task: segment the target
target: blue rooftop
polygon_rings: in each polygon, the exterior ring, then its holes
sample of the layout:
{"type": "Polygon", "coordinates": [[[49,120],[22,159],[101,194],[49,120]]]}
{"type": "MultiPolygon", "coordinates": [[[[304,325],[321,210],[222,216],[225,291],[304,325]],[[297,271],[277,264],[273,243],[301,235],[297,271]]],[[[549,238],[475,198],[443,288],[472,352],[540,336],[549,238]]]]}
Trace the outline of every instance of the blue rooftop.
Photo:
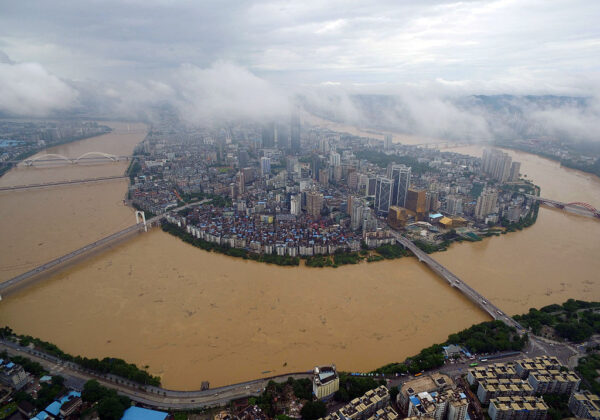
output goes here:
{"type": "Polygon", "coordinates": [[[8,362],[10,363],[7,363],[6,367],[10,369],[11,368],[15,366],[16,365],[12,362],[8,362]]]}
{"type": "Polygon", "coordinates": [[[48,418],[49,417],[47,413],[43,411],[39,413],[31,420],[36,420],[34,419],[40,420],[44,420],[48,418]]]}
{"type": "Polygon", "coordinates": [[[163,420],[169,415],[164,412],[147,409],[139,407],[130,407],[125,411],[123,416],[121,420],[163,420]]]}
{"type": "Polygon", "coordinates": [[[57,416],[59,413],[61,405],[62,404],[57,401],[55,401],[45,408],[45,411],[55,416],[57,416]]]}

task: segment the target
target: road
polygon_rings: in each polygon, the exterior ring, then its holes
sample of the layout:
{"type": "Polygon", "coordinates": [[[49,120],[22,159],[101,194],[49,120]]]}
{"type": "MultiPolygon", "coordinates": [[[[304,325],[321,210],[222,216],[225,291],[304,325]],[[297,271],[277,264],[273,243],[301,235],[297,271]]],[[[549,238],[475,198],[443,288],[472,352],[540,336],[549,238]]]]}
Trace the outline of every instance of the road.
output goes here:
{"type": "Polygon", "coordinates": [[[82,390],[84,385],[88,380],[95,379],[103,385],[116,390],[121,394],[129,397],[134,401],[159,409],[189,409],[222,405],[234,399],[260,395],[270,380],[278,382],[285,382],[290,375],[295,379],[308,378],[312,377],[312,372],[299,372],[258,379],[250,381],[202,391],[176,391],[153,387],[146,387],[148,391],[144,390],[144,387],[111,375],[98,375],[80,368],[74,363],[60,361],[56,358],[38,351],[18,346],[14,343],[2,340],[0,344],[0,349],[7,351],[9,355],[17,355],[26,357],[40,364],[53,375],[62,375],[65,379],[65,385],[77,390],[82,390]]]}

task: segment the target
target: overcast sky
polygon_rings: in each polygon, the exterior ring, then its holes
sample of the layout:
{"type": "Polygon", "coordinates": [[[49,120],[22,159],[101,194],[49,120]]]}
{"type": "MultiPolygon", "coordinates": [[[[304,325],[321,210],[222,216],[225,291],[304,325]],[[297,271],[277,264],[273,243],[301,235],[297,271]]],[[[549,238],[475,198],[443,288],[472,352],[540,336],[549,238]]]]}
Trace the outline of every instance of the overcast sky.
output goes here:
{"type": "Polygon", "coordinates": [[[37,113],[73,102],[83,89],[92,89],[137,84],[145,86],[141,95],[155,97],[186,86],[182,79],[174,86],[173,75],[210,75],[217,82],[215,74],[224,65],[235,78],[235,68],[243,78],[256,78],[256,83],[287,91],[308,86],[339,86],[355,91],[379,93],[401,91],[407,87],[466,93],[548,93],[588,95],[600,86],[600,0],[508,0],[486,1],[402,0],[359,0],[248,1],[90,0],[0,0],[0,110],[37,113]],[[35,88],[39,88],[39,103],[35,103],[35,88]],[[17,98],[16,103],[8,103],[7,97],[17,98]]]}

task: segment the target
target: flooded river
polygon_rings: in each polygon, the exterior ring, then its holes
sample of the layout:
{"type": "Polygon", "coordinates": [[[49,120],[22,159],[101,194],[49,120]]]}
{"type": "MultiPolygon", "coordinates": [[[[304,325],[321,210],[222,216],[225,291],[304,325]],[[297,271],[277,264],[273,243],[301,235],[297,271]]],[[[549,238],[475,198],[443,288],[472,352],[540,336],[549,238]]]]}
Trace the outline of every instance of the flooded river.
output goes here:
{"type": "MultiPolygon", "coordinates": [[[[331,269],[277,267],[204,252],[158,230],[134,238],[0,302],[0,320],[17,331],[50,340],[71,353],[97,357],[116,356],[135,363],[162,377],[163,386],[175,389],[195,389],[206,379],[214,386],[279,373],[309,369],[315,364],[335,362],[342,370],[369,370],[389,362],[398,361],[435,342],[443,341],[450,333],[486,319],[483,313],[412,258],[331,269]]],[[[542,208],[536,225],[523,231],[474,243],[462,243],[434,256],[508,313],[522,313],[530,307],[562,302],[570,297],[592,300],[600,298],[600,258],[600,221],[542,208]]],[[[78,190],[76,186],[0,194],[1,228],[9,235],[3,235],[0,273],[5,279],[27,268],[133,222],[133,213],[122,204],[127,184],[119,182],[87,185],[78,190]],[[39,201],[39,193],[47,203],[37,208],[43,217],[19,210],[39,201]]],[[[600,207],[600,180],[532,155],[511,152],[522,162],[522,172],[542,187],[542,195],[564,201],[584,201],[600,207]]],[[[40,181],[26,169],[16,169],[0,180],[9,183],[20,171],[32,181],[40,181]]],[[[457,151],[478,155],[481,148],[473,147],[457,151]]],[[[100,144],[92,144],[93,150],[100,150],[100,144]]],[[[100,141],[101,137],[79,143],[100,141]]]]}

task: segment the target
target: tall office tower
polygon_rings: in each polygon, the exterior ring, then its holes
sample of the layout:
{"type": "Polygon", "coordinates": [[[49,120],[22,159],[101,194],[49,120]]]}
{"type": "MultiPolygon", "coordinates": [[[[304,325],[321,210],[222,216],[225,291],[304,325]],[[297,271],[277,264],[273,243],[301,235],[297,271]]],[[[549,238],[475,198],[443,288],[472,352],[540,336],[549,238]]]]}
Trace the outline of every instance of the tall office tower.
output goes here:
{"type": "Polygon", "coordinates": [[[389,171],[392,177],[390,177],[393,181],[393,187],[392,196],[391,200],[390,205],[396,205],[402,207],[406,207],[406,201],[408,189],[410,182],[411,172],[411,168],[407,166],[403,165],[392,165],[389,171]]]}
{"type": "Polygon", "coordinates": [[[405,205],[404,207],[416,213],[416,221],[424,220],[426,216],[427,209],[426,208],[426,190],[419,190],[408,188],[406,195],[405,205]]]}
{"type": "Polygon", "coordinates": [[[369,210],[368,206],[362,200],[356,199],[352,206],[351,212],[349,212],[351,216],[351,229],[355,231],[362,229],[364,217],[365,210],[369,210]]]}
{"type": "Polygon", "coordinates": [[[358,188],[358,181],[359,177],[358,173],[354,170],[348,172],[347,184],[350,189],[355,190],[358,188]]]}
{"type": "Polygon", "coordinates": [[[249,159],[249,156],[247,151],[243,149],[240,149],[238,153],[238,164],[239,168],[242,168],[247,167],[249,159]]]}
{"type": "Polygon", "coordinates": [[[321,158],[319,155],[315,154],[312,155],[311,163],[311,167],[312,177],[314,180],[318,180],[319,175],[319,171],[322,167],[322,163],[321,158]]]}
{"type": "Polygon", "coordinates": [[[268,123],[263,126],[262,133],[262,147],[265,148],[271,148],[275,147],[275,131],[276,133],[275,124],[273,123],[268,123]]]}
{"type": "Polygon", "coordinates": [[[376,188],[376,177],[369,177],[368,190],[367,196],[373,197],[375,196],[376,188]]]}
{"type": "Polygon", "coordinates": [[[358,180],[358,191],[361,196],[367,196],[368,192],[369,176],[365,174],[360,174],[358,180]]]}
{"type": "Polygon", "coordinates": [[[323,138],[319,140],[319,149],[320,153],[327,154],[330,152],[330,144],[329,139],[323,138]]]}
{"type": "Polygon", "coordinates": [[[299,162],[297,157],[287,157],[286,162],[286,170],[290,173],[295,172],[296,168],[296,164],[297,166],[299,162]]]}
{"type": "Polygon", "coordinates": [[[300,119],[297,115],[293,114],[291,117],[290,132],[290,136],[291,150],[293,154],[298,154],[301,150],[301,123],[300,119]]]}
{"type": "Polygon", "coordinates": [[[509,179],[511,182],[515,182],[519,181],[520,177],[520,162],[512,162],[509,179]]]}
{"type": "Polygon", "coordinates": [[[291,196],[290,201],[290,214],[297,216],[301,215],[301,194],[295,194],[291,196]]]}
{"type": "Polygon", "coordinates": [[[482,220],[490,214],[494,212],[497,204],[498,194],[497,190],[490,187],[485,187],[482,192],[480,196],[478,197],[475,209],[475,217],[480,220],[482,220]]]}
{"type": "Polygon", "coordinates": [[[376,212],[381,215],[387,214],[390,206],[391,205],[393,185],[394,183],[392,179],[385,177],[377,177],[376,181],[376,185],[375,200],[374,207],[376,212]]]}
{"type": "Polygon", "coordinates": [[[261,175],[264,176],[268,175],[271,171],[270,158],[266,157],[262,157],[261,160],[261,175]]]}
{"type": "Polygon", "coordinates": [[[336,181],[334,182],[339,182],[343,179],[342,178],[343,171],[341,166],[334,166],[333,169],[333,179],[336,181]]]}
{"type": "Polygon", "coordinates": [[[450,214],[451,215],[460,215],[463,213],[462,204],[462,199],[458,197],[452,196],[448,196],[446,200],[446,212],[450,214]]]}
{"type": "Polygon", "coordinates": [[[388,150],[392,148],[393,141],[392,136],[391,134],[386,134],[384,137],[384,146],[385,150],[388,150]]]}
{"type": "Polygon", "coordinates": [[[306,193],[306,205],[307,213],[316,219],[320,218],[321,214],[321,210],[323,206],[323,194],[313,190],[306,193]]]}
{"type": "Polygon", "coordinates": [[[328,186],[329,184],[329,168],[323,168],[319,170],[319,183],[323,185],[324,186],[328,186]]]}
{"type": "Polygon", "coordinates": [[[239,194],[243,194],[245,190],[245,185],[244,172],[240,171],[236,174],[236,181],[238,188],[238,192],[239,194]]]}
{"type": "Polygon", "coordinates": [[[341,158],[340,154],[334,151],[333,150],[330,154],[330,166],[336,167],[341,165],[341,158]]]}

